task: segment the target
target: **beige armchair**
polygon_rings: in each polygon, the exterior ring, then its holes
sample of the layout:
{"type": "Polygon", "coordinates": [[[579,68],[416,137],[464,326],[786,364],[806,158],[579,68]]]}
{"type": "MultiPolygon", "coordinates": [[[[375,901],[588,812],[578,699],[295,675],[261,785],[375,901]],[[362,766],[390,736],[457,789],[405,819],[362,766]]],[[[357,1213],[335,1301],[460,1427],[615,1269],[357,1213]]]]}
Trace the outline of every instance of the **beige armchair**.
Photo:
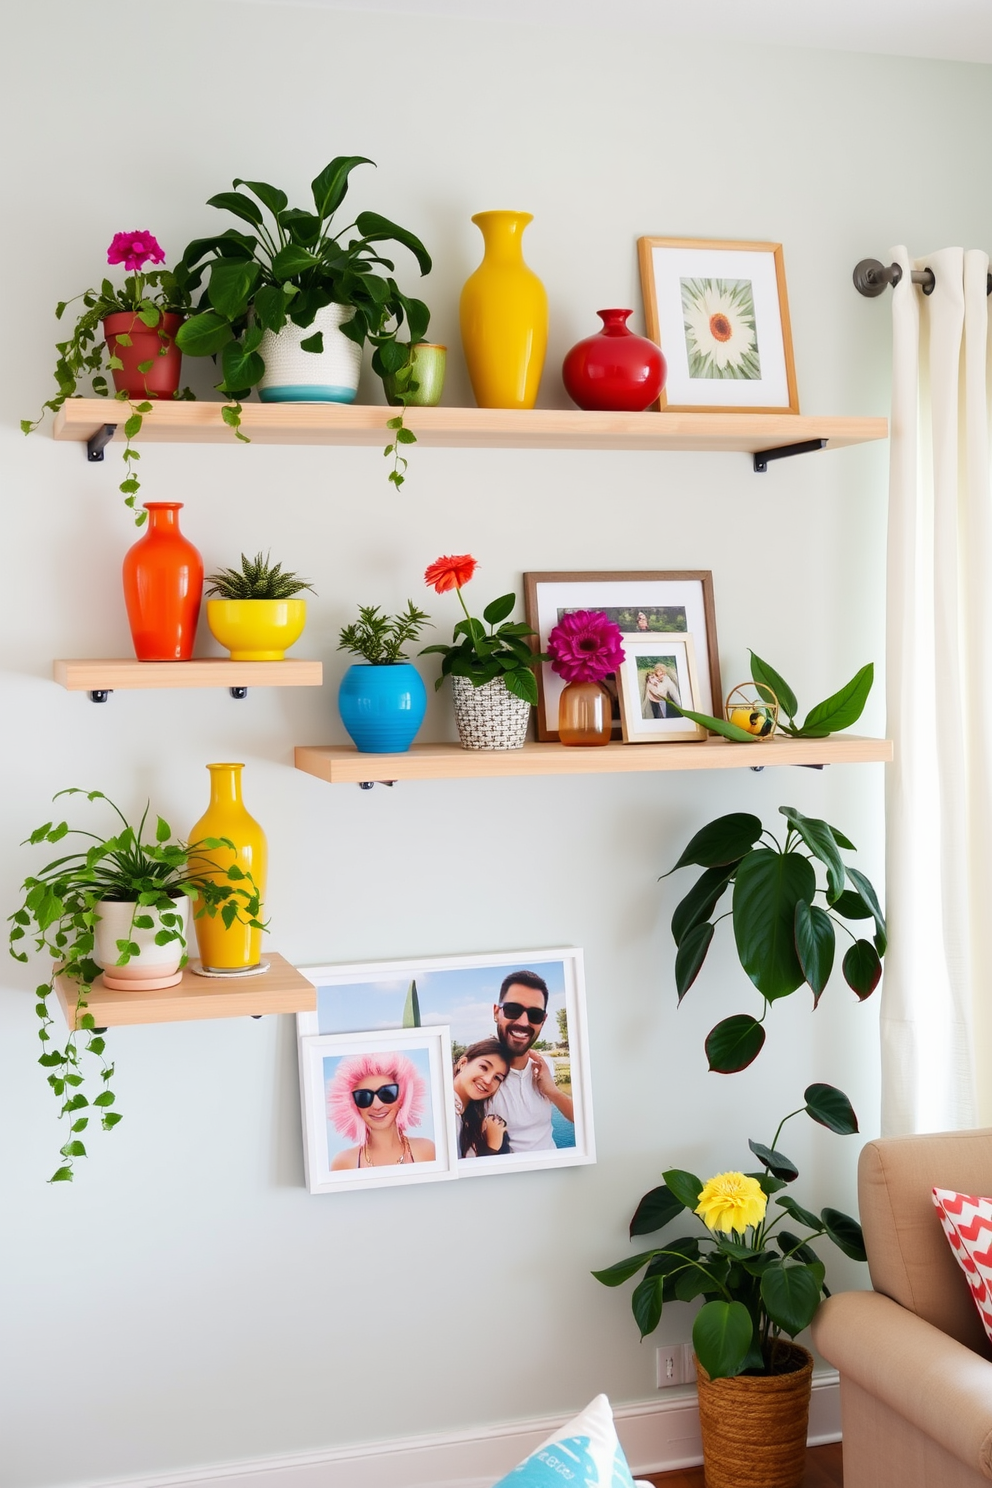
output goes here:
{"type": "Polygon", "coordinates": [[[825,1301],[813,1323],[813,1337],[819,1352],[841,1372],[844,1488],[977,1488],[992,1479],[992,1350],[962,1272],[944,1236],[930,1192],[934,1186],[992,1196],[992,1129],[878,1140],[866,1144],[859,1161],[859,1201],[873,1291],[840,1293],[825,1301]]]}

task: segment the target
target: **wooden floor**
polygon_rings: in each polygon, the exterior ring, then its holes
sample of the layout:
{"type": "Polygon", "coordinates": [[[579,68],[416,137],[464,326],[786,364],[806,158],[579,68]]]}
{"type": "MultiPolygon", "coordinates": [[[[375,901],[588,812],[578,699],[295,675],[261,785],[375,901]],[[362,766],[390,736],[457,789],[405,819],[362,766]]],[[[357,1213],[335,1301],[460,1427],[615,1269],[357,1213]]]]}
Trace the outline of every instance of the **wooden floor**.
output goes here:
{"type": "MultiPolygon", "coordinates": [[[[842,1444],[838,1442],[808,1449],[806,1471],[803,1481],[803,1488],[843,1488],[842,1459],[842,1444]]],[[[702,1466],[668,1472],[639,1475],[661,1488],[705,1488],[702,1466]]]]}

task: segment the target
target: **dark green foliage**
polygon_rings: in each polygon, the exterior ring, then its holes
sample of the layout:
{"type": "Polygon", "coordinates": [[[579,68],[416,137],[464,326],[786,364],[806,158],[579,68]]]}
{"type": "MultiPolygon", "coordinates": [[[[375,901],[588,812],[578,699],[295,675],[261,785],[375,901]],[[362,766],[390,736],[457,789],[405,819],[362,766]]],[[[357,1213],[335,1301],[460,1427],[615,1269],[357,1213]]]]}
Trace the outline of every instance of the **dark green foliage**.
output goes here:
{"type": "Polygon", "coordinates": [[[305,590],[315,592],[309,582],[301,579],[294,573],[283,573],[281,564],[271,565],[270,554],[258,552],[253,560],[241,553],[241,570],[226,568],[208,576],[206,594],[233,600],[268,599],[288,599],[305,590]]]}
{"type": "Polygon", "coordinates": [[[343,649],[360,656],[373,665],[392,664],[406,659],[402,647],[418,639],[421,631],[426,624],[431,624],[428,614],[415,606],[409,599],[406,610],[391,616],[381,612],[378,606],[359,606],[359,621],[342,628],[339,635],[338,649],[343,649]]]}

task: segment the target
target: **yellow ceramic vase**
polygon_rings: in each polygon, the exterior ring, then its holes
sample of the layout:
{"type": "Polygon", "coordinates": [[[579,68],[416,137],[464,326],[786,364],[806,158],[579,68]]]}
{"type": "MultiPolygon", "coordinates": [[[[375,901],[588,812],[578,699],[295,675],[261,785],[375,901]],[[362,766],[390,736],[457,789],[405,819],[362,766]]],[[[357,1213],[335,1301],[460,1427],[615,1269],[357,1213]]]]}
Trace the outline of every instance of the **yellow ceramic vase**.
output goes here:
{"type": "MultiPolygon", "coordinates": [[[[225,871],[233,864],[251,875],[264,902],[267,871],[267,846],[264,831],[243,806],[241,791],[242,763],[216,763],[206,766],[210,773],[211,793],[207,810],[190,831],[189,841],[194,844],[206,838],[227,837],[236,845],[236,852],[226,848],[211,849],[204,857],[191,859],[194,869],[201,869],[209,863],[218,869],[209,875],[215,882],[226,883],[225,871]]],[[[205,970],[231,974],[246,971],[258,965],[261,957],[262,932],[236,921],[227,929],[219,913],[214,917],[205,915],[193,921],[200,958],[205,970]]],[[[202,900],[196,900],[195,911],[202,907],[202,900]]]]}
{"type": "Polygon", "coordinates": [[[522,233],[533,217],[528,212],[488,211],[471,217],[483,234],[485,249],[483,261],[463,286],[460,304],[460,323],[463,348],[477,405],[486,408],[534,408],[546,351],[548,331],[548,301],[542,282],[525,264],[522,254],[522,233]]]}

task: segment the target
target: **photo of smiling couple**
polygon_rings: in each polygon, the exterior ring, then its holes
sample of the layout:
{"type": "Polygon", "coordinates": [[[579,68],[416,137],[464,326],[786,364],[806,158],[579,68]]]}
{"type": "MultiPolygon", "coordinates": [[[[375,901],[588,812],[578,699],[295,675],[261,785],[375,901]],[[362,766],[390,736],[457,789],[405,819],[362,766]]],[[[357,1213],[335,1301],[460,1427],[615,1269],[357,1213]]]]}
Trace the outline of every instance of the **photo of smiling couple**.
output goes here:
{"type": "Polygon", "coordinates": [[[498,1001],[493,1008],[496,1036],[472,1044],[455,1060],[453,1074],[455,1107],[460,1120],[459,1154],[463,1159],[556,1148],[553,1113],[557,1111],[561,1120],[574,1125],[573,1099],[556,1085],[554,1064],[532,1046],[540,1041],[548,1013],[548,988],[544,978],[531,970],[518,970],[507,975],[501,984],[498,1001]]]}

